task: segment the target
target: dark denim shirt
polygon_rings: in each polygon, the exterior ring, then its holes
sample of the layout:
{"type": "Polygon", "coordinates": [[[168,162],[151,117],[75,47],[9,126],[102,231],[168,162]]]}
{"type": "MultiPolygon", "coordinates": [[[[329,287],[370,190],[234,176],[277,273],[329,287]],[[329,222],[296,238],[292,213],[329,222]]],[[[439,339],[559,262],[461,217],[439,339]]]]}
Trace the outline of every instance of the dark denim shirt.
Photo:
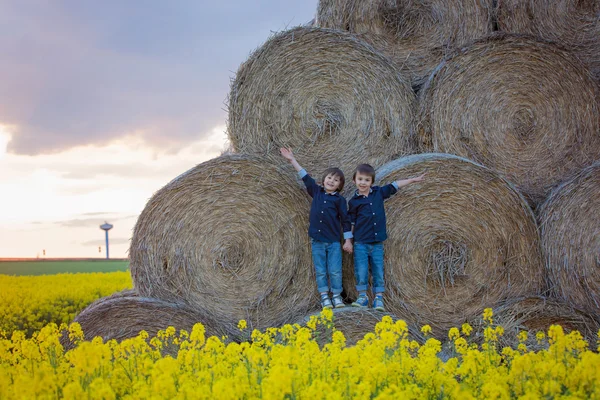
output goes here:
{"type": "Polygon", "coordinates": [[[381,187],[377,186],[372,187],[368,196],[360,195],[357,190],[354,195],[349,201],[349,213],[354,229],[353,233],[355,243],[373,243],[383,241],[387,239],[386,224],[386,219],[384,207],[384,200],[396,193],[398,189],[396,182],[381,187]]]}
{"type": "Polygon", "coordinates": [[[311,206],[309,222],[309,236],[316,240],[330,243],[339,242],[342,236],[342,228],[344,240],[352,238],[351,225],[347,209],[346,199],[337,192],[331,194],[327,193],[323,187],[317,184],[313,178],[303,169],[299,173],[307,189],[309,195],[313,198],[311,206]]]}

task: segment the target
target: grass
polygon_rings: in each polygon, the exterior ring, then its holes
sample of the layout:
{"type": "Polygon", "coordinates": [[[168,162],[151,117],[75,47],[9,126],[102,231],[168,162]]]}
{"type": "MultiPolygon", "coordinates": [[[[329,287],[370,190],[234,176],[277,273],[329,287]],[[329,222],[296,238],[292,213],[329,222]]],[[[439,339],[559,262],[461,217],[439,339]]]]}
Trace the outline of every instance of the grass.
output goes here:
{"type": "Polygon", "coordinates": [[[0,274],[11,275],[49,275],[61,273],[78,273],[126,271],[129,265],[128,260],[70,260],[45,260],[35,261],[31,260],[25,261],[0,261],[0,274]]]}

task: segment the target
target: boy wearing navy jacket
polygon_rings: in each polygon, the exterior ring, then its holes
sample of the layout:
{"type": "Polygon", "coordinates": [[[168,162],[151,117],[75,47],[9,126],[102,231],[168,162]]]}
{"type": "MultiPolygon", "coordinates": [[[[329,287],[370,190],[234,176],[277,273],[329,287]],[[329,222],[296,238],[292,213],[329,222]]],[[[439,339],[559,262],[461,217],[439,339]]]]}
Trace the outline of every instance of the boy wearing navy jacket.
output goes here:
{"type": "Polygon", "coordinates": [[[423,180],[424,174],[416,178],[395,181],[390,184],[381,187],[373,186],[375,179],[375,171],[373,167],[367,164],[362,164],[357,167],[352,179],[358,188],[349,202],[349,213],[353,227],[354,245],[354,261],[356,286],[359,296],[352,306],[359,307],[368,307],[369,301],[367,296],[368,276],[370,263],[375,296],[372,307],[376,310],[384,311],[383,297],[384,289],[384,250],[383,243],[387,238],[384,200],[396,193],[400,187],[423,180]]]}
{"type": "Polygon", "coordinates": [[[310,215],[309,235],[311,239],[312,256],[315,269],[318,290],[321,296],[321,305],[325,308],[340,308],[345,306],[340,295],[342,291],[342,247],[340,243],[343,227],[343,235],[345,242],[343,247],[344,251],[352,252],[352,236],[350,219],[347,212],[346,200],[339,193],[343,188],[345,179],[342,171],[336,168],[330,168],[325,171],[322,178],[323,186],[318,185],[312,177],[299,165],[290,149],[281,148],[280,152],[294,167],[303,181],[312,200],[310,215]],[[333,295],[332,299],[328,298],[330,289],[333,295]]]}

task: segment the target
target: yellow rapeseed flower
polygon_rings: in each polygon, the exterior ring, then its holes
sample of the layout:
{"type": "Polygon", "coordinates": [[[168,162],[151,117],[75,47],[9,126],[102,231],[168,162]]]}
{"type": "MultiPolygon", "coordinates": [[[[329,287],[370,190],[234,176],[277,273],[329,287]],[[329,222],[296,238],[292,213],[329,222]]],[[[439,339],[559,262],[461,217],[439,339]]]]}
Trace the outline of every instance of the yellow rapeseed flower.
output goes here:
{"type": "Polygon", "coordinates": [[[462,333],[466,336],[470,336],[471,332],[472,334],[473,329],[471,325],[467,323],[463,323],[465,324],[462,324],[461,329],[462,333]]]}
{"type": "Polygon", "coordinates": [[[484,322],[488,322],[486,323],[491,324],[493,323],[493,312],[492,308],[486,308],[484,311],[483,316],[484,322]]]}
{"type": "Polygon", "coordinates": [[[459,328],[453,327],[449,330],[448,334],[448,338],[453,341],[459,338],[460,337],[460,333],[458,329],[459,328]]]}
{"type": "Polygon", "coordinates": [[[239,321],[237,325],[238,329],[241,331],[245,330],[247,328],[247,324],[246,320],[243,320],[243,319],[239,321]]]}
{"type": "Polygon", "coordinates": [[[421,327],[421,332],[426,335],[427,335],[431,334],[432,330],[431,326],[427,324],[421,327]]]}

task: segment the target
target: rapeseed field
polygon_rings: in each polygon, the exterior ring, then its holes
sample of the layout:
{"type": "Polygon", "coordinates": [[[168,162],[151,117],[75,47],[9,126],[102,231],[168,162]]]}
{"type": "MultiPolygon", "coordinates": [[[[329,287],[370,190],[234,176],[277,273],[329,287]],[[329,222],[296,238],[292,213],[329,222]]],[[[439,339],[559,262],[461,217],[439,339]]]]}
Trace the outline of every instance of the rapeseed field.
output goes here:
{"type": "MultiPolygon", "coordinates": [[[[171,398],[266,399],[338,399],[342,398],[413,399],[519,399],[600,398],[600,366],[599,343],[587,343],[578,332],[564,333],[560,326],[553,326],[545,333],[537,333],[535,350],[527,346],[531,341],[526,332],[520,332],[518,348],[499,348],[498,340],[504,333],[502,327],[494,324],[493,311],[488,308],[483,315],[485,326],[483,344],[476,344],[472,339],[473,329],[467,324],[449,330],[444,352],[441,357],[442,342],[430,337],[422,344],[409,337],[406,323],[386,317],[355,346],[346,346],[344,334],[333,326],[334,315],[329,309],[310,319],[306,326],[292,325],[250,332],[244,320],[237,326],[248,340],[240,343],[217,337],[206,337],[203,324],[196,324],[190,332],[167,328],[151,339],[144,331],[137,337],[120,342],[97,339],[85,343],[79,324],[67,325],[74,311],[85,303],[130,286],[127,273],[56,276],[57,282],[51,279],[7,281],[0,277],[0,287],[14,286],[25,293],[1,294],[3,326],[0,335],[0,398],[147,399],[171,398]],[[66,352],[58,340],[64,330],[76,347],[66,352]],[[160,351],[167,346],[179,349],[175,358],[160,351]],[[17,307],[24,321],[19,322],[16,314],[10,314],[11,305],[17,307]],[[46,316],[49,321],[42,327],[37,326],[46,316]],[[3,322],[6,315],[10,317],[10,323],[3,322]],[[48,294],[56,289],[59,294],[48,294]]],[[[421,330],[427,335],[431,328],[424,326],[421,330]]]]}

